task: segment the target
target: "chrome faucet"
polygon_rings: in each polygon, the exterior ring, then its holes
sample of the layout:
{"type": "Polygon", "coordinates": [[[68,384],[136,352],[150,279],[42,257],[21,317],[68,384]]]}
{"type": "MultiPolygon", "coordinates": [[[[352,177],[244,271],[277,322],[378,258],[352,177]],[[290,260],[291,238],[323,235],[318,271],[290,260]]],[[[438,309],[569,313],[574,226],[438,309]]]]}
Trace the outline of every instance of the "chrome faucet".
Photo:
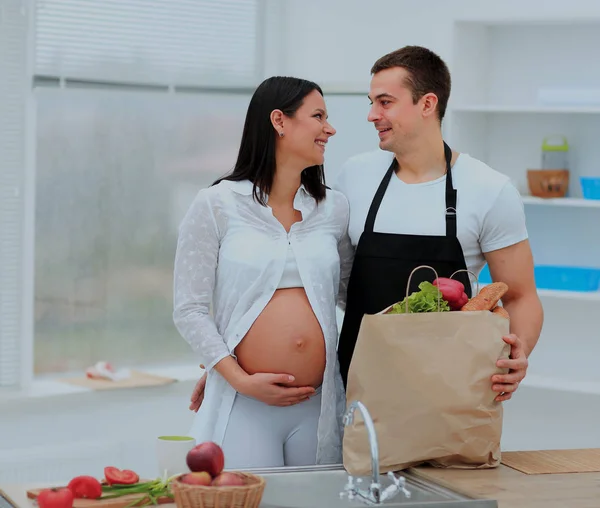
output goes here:
{"type": "MultiPolygon", "coordinates": [[[[367,409],[364,404],[357,400],[351,403],[343,418],[344,427],[352,424],[355,410],[359,409],[362,415],[367,431],[370,445],[371,457],[372,479],[368,491],[362,490],[355,485],[354,478],[349,474],[348,481],[340,495],[342,497],[347,496],[350,501],[358,496],[362,500],[369,505],[379,505],[384,501],[393,497],[400,491],[408,498],[410,498],[410,492],[405,487],[405,477],[398,477],[391,472],[386,475],[391,479],[393,483],[382,491],[379,481],[380,474],[379,467],[379,453],[377,437],[375,427],[372,419],[367,409]]],[[[356,483],[360,484],[362,480],[357,478],[356,483]]]]}

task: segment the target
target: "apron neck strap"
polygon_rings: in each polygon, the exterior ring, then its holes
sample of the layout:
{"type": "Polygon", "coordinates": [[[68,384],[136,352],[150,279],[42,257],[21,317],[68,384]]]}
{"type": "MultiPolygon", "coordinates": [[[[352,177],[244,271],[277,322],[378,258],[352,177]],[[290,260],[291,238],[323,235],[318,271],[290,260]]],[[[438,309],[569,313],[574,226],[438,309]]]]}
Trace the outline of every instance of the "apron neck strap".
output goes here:
{"type": "MultiPolygon", "coordinates": [[[[451,165],[452,151],[445,141],[444,143],[444,152],[446,164],[446,180],[445,203],[446,236],[452,237],[456,237],[457,233],[456,216],[457,192],[453,187],[451,169],[451,165]]],[[[376,192],[370,207],[365,223],[364,231],[369,233],[373,232],[376,216],[392,176],[395,173],[399,166],[396,158],[394,157],[376,192]]]]}
{"type": "Polygon", "coordinates": [[[445,201],[446,209],[445,207],[446,236],[451,237],[457,237],[457,213],[456,209],[457,205],[457,191],[453,187],[451,167],[452,151],[448,145],[444,141],[444,149],[446,164],[446,178],[445,201]]]}

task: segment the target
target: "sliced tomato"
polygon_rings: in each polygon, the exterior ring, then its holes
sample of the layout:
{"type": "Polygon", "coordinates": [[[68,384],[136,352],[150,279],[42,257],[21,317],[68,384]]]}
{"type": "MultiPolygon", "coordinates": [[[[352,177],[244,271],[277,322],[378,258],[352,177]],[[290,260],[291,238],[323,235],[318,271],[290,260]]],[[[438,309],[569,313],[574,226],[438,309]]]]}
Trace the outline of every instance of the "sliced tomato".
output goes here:
{"type": "Polygon", "coordinates": [[[102,494],[102,487],[100,482],[92,476],[82,475],[74,478],[68,483],[68,488],[73,494],[75,498],[98,499],[102,494]]]}
{"type": "Polygon", "coordinates": [[[129,485],[137,483],[139,480],[139,475],[131,470],[121,470],[115,467],[110,466],[104,468],[104,474],[106,482],[110,485],[119,484],[129,485]]]}

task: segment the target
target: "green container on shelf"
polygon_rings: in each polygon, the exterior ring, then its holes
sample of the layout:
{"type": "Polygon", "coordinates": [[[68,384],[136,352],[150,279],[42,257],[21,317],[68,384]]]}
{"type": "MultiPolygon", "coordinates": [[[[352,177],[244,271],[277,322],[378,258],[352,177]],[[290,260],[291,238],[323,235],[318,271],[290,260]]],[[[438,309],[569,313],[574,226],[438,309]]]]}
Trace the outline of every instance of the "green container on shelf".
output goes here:
{"type": "Polygon", "coordinates": [[[542,169],[569,169],[569,145],[567,139],[564,135],[552,135],[544,138],[542,145],[542,169]]]}

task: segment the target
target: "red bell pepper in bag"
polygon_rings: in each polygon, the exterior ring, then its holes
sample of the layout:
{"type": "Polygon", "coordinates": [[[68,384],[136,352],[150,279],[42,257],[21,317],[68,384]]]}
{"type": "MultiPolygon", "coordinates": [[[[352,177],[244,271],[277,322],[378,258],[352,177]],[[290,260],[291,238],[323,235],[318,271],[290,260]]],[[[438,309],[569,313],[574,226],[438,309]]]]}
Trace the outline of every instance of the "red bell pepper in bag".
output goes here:
{"type": "Polygon", "coordinates": [[[460,307],[460,302],[462,302],[465,294],[465,289],[463,284],[457,280],[449,278],[440,278],[433,280],[433,285],[438,287],[443,297],[449,304],[453,308],[460,307]]]}
{"type": "Polygon", "coordinates": [[[469,300],[468,296],[464,291],[460,300],[459,300],[455,306],[452,306],[453,310],[460,310],[469,300]]]}

